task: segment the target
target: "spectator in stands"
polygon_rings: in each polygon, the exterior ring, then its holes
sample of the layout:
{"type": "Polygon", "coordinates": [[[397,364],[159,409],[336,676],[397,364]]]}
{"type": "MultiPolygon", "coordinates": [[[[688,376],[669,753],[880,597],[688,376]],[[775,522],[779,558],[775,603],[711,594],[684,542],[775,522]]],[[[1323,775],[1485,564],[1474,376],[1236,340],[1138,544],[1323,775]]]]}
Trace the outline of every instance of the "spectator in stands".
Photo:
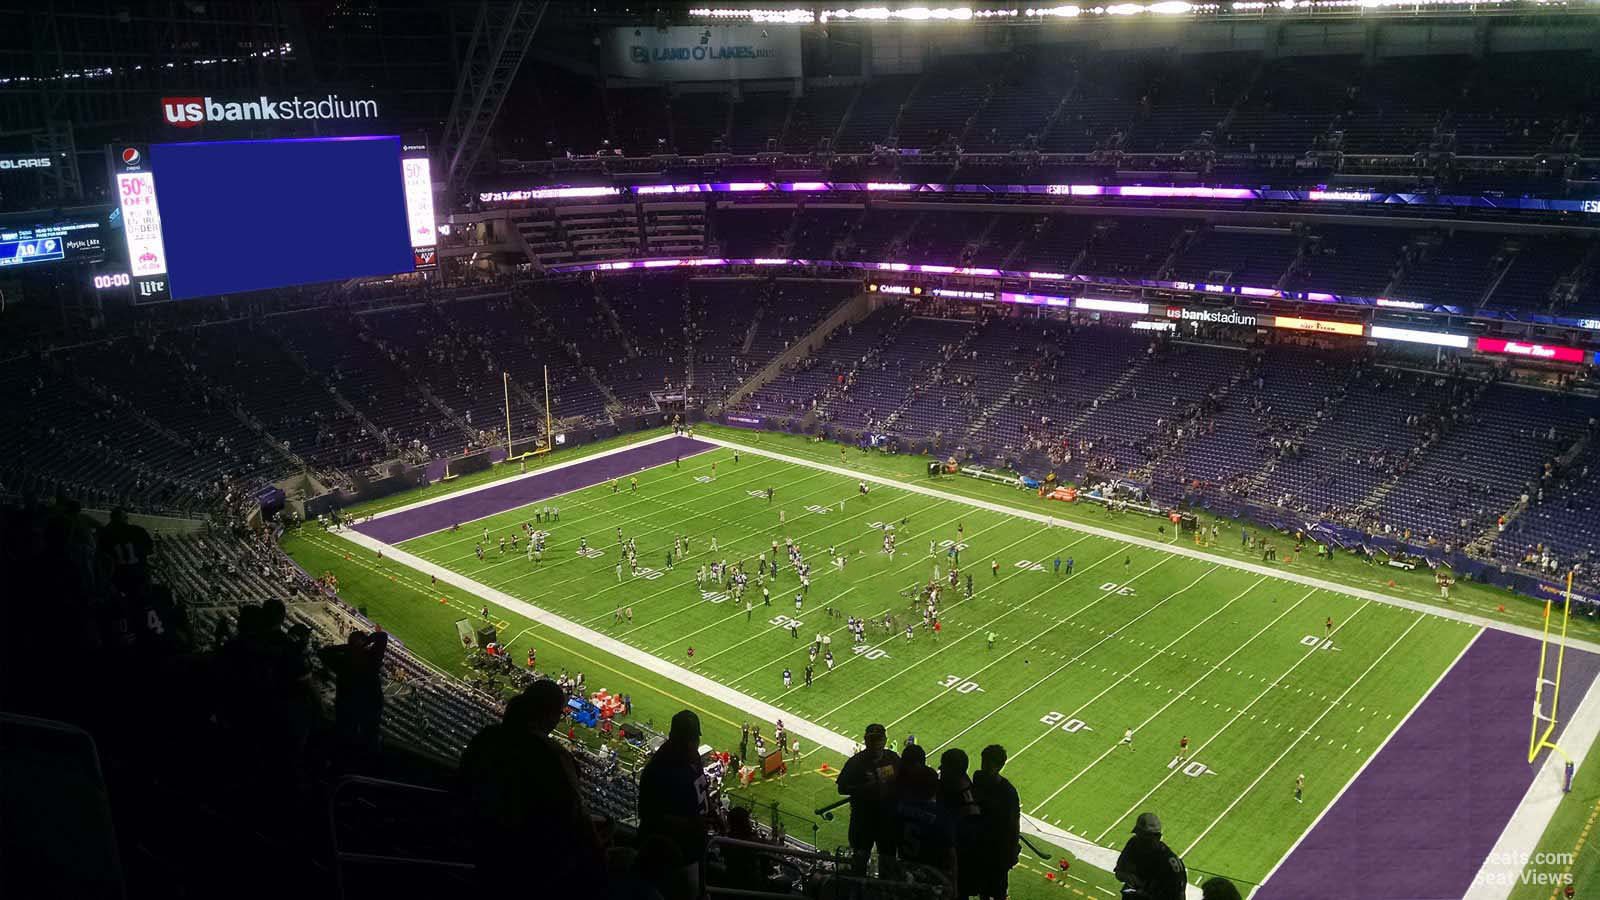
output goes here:
{"type": "MultiPolygon", "coordinates": [[[[766,872],[767,864],[760,850],[746,847],[727,846],[722,850],[723,870],[719,877],[707,877],[712,881],[731,888],[747,890],[774,890],[767,882],[766,872]]],[[[748,842],[760,842],[761,838],[756,830],[749,809],[736,806],[727,813],[727,837],[748,842]]]]}
{"type": "Polygon", "coordinates": [[[146,567],[153,548],[152,536],[143,528],[129,523],[127,511],[119,507],[111,511],[109,523],[100,529],[98,537],[98,549],[101,556],[109,559],[112,566],[113,582],[123,594],[132,594],[141,588],[146,579],[146,567]]]}
{"type": "Polygon", "coordinates": [[[980,836],[980,810],[976,802],[972,782],[968,775],[969,759],[965,751],[955,747],[942,752],[939,763],[939,785],[937,801],[940,807],[952,820],[955,831],[958,868],[957,897],[971,897],[978,892],[978,840],[980,836]]]}
{"type": "Polygon", "coordinates": [[[700,895],[700,863],[705,851],[707,831],[706,819],[709,809],[706,777],[700,760],[699,745],[701,727],[697,714],[684,709],[673,716],[668,737],[642,770],[639,785],[639,831],[641,840],[657,836],[667,838],[678,851],[672,883],[656,885],[667,900],[688,900],[700,895]]]}
{"type": "Polygon", "coordinates": [[[1138,816],[1132,835],[1121,852],[1114,868],[1114,876],[1124,883],[1123,897],[1127,900],[1183,900],[1187,881],[1186,870],[1182,861],[1161,839],[1162,827],[1160,820],[1154,813],[1146,812],[1138,816]]]}
{"type": "Polygon", "coordinates": [[[389,637],[387,632],[379,631],[371,634],[352,630],[344,645],[324,648],[318,654],[335,678],[334,726],[336,741],[347,765],[364,760],[377,752],[383,704],[382,681],[382,668],[389,637]]]}
{"type": "Polygon", "coordinates": [[[282,601],[272,597],[259,606],[245,606],[240,611],[237,634],[222,648],[220,661],[223,689],[219,714],[233,732],[246,769],[253,765],[265,776],[253,784],[265,793],[283,786],[273,783],[275,775],[293,778],[298,773],[306,743],[317,714],[317,702],[311,686],[304,632],[291,635],[285,631],[286,609],[282,601]]]}
{"type": "Polygon", "coordinates": [[[954,885],[957,881],[956,818],[938,803],[937,796],[940,788],[938,773],[913,759],[912,749],[921,750],[917,745],[910,745],[896,783],[898,798],[894,814],[896,848],[899,862],[928,866],[940,872],[954,885]]]}
{"type": "Polygon", "coordinates": [[[591,883],[599,868],[601,844],[588,811],[571,754],[549,737],[565,710],[565,696],[555,683],[543,678],[507,703],[501,723],[485,727],[474,737],[462,757],[459,776],[466,806],[471,811],[479,885],[497,890],[516,883],[531,869],[553,884],[591,883]]]}
{"type": "Polygon", "coordinates": [[[981,768],[973,779],[972,790],[980,812],[981,822],[980,837],[975,854],[978,870],[970,881],[976,885],[978,896],[987,900],[1004,900],[1008,892],[1008,873],[1018,862],[1020,851],[1020,801],[1014,786],[1000,774],[1007,758],[1005,748],[997,744],[985,747],[981,754],[981,768]]]}
{"type": "Polygon", "coordinates": [[[900,761],[898,754],[885,749],[887,737],[884,726],[874,723],[867,727],[863,741],[864,748],[845,762],[836,781],[838,792],[850,798],[850,818],[848,839],[854,855],[854,869],[858,875],[867,873],[871,851],[875,845],[878,849],[880,872],[887,866],[892,870],[894,847],[892,823],[889,816],[894,784],[900,761]]]}

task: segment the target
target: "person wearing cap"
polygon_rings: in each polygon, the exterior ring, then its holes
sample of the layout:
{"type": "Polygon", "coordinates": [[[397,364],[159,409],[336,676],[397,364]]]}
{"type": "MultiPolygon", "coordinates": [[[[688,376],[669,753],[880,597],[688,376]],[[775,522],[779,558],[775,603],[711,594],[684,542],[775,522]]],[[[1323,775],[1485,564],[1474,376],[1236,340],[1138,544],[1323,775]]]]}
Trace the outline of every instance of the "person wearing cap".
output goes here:
{"type": "Polygon", "coordinates": [[[856,874],[866,874],[872,849],[877,846],[880,872],[893,869],[894,847],[891,810],[894,784],[900,760],[897,754],[885,748],[887,735],[884,725],[873,723],[864,732],[864,748],[845,762],[836,781],[839,793],[850,798],[851,811],[848,838],[853,854],[853,868],[856,874]]]}
{"type": "Polygon", "coordinates": [[[1017,865],[1020,854],[1020,798],[1011,783],[1000,774],[1008,756],[1003,746],[995,744],[984,747],[980,757],[980,769],[972,779],[972,793],[980,811],[981,824],[979,841],[975,853],[975,870],[969,876],[978,896],[987,900],[1004,900],[1008,893],[1008,872],[1017,865]]]}
{"type": "Polygon", "coordinates": [[[1118,858],[1114,871],[1114,876],[1125,884],[1121,896],[1127,900],[1184,900],[1187,881],[1186,869],[1181,859],[1161,839],[1162,825],[1155,813],[1146,812],[1139,815],[1131,836],[1118,858]]]}
{"type": "Polygon", "coordinates": [[[699,756],[700,721],[693,711],[683,710],[673,716],[668,737],[642,770],[639,781],[639,835],[641,843],[652,838],[663,838],[676,848],[677,877],[673,883],[660,887],[667,898],[698,897],[700,893],[700,864],[705,852],[707,832],[706,819],[709,809],[707,781],[699,756]]]}

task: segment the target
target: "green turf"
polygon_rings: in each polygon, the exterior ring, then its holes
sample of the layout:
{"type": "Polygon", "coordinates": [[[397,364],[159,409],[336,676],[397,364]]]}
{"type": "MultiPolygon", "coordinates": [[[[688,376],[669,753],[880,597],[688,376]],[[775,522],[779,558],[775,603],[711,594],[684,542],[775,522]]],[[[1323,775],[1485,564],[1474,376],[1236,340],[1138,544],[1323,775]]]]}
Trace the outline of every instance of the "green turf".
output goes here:
{"type": "MultiPolygon", "coordinates": [[[[1450,621],[1225,568],[889,488],[858,499],[854,480],[805,467],[720,450],[642,474],[639,494],[598,486],[567,495],[542,568],[509,553],[476,560],[472,548],[484,527],[501,536],[531,516],[520,510],[405,543],[404,549],[849,735],[877,719],[901,742],[911,733],[934,751],[957,744],[973,755],[991,741],[1008,745],[1014,760],[1008,768],[1029,812],[1102,846],[1118,846],[1138,811],[1156,809],[1167,824],[1168,840],[1198,868],[1259,881],[1466,644],[1476,629],[1450,621]],[[814,587],[797,616],[792,571],[780,578],[771,607],[747,612],[697,591],[691,568],[710,560],[709,541],[716,537],[722,558],[748,561],[787,535],[802,543],[814,567],[814,587]],[[961,561],[975,576],[976,596],[945,595],[943,635],[868,632],[873,652],[852,654],[842,615],[912,615],[898,592],[948,566],[946,556],[929,557],[928,542],[956,539],[958,523],[969,546],[961,561]],[[661,571],[673,534],[690,536],[691,558],[657,579],[615,577],[617,526],[639,542],[641,564],[661,571]],[[818,631],[832,633],[837,667],[801,687],[805,640],[818,631]],[[879,553],[880,533],[871,523],[906,519],[894,560],[879,553]],[[1168,767],[1180,736],[1189,735],[1194,766],[1185,771],[1168,767]],[[1077,575],[1057,578],[1050,565],[1057,554],[1076,559],[1077,575]],[[1291,783],[1300,771],[1309,774],[1305,804],[1294,803],[1291,783]],[[849,555],[843,573],[824,562],[829,546],[849,555]],[[1325,617],[1337,622],[1332,650],[1319,647],[1325,617]],[[576,555],[579,537],[606,553],[600,560],[576,555]],[[771,485],[779,492],[773,507],[747,493],[771,485]],[[633,606],[633,625],[613,623],[617,606],[633,606]],[[799,640],[782,627],[786,616],[804,621],[799,640]],[[1117,745],[1129,726],[1137,731],[1133,750],[1117,745]],[[779,673],[788,665],[796,686],[785,691],[779,673]],[[716,482],[701,483],[714,459],[720,464],[716,482]]],[[[846,464],[866,471],[915,461],[851,455],[846,464]]],[[[1151,534],[1153,520],[1101,519],[1151,534]]],[[[948,483],[979,496],[989,487],[962,480],[948,483]]],[[[1033,496],[996,488],[1010,500],[1026,505],[1033,496]]],[[[525,626],[503,611],[514,636],[525,626]]],[[[563,641],[534,628],[534,641],[563,641]]]]}
{"type": "MultiPolygon", "coordinates": [[[[440,605],[440,595],[448,595],[412,569],[389,560],[368,557],[317,527],[288,532],[283,547],[311,573],[337,572],[341,596],[404,641],[407,648],[448,672],[467,674],[452,623],[461,618],[475,618],[480,606],[452,596],[440,605]]],[[[590,683],[632,695],[636,721],[660,724],[687,707],[699,712],[707,740],[721,747],[735,743],[745,714],[703,694],[663,684],[662,679],[626,661],[585,648],[581,643],[505,610],[495,610],[494,621],[505,633],[518,635],[512,652],[524,655],[529,644],[537,645],[541,671],[585,672],[590,683]]],[[[761,821],[780,825],[794,835],[824,848],[845,847],[848,816],[842,812],[830,822],[816,817],[812,811],[839,798],[831,777],[844,760],[826,749],[810,748],[788,776],[758,781],[748,789],[731,788],[735,803],[752,807],[761,821]]],[[[1055,860],[1072,853],[1035,838],[1038,847],[1052,855],[1048,864],[1027,856],[1012,877],[1012,897],[1018,900],[1040,900],[1070,894],[1082,896],[1114,896],[1117,882],[1107,873],[1081,863],[1050,881],[1044,872],[1055,870],[1055,860]]]]}

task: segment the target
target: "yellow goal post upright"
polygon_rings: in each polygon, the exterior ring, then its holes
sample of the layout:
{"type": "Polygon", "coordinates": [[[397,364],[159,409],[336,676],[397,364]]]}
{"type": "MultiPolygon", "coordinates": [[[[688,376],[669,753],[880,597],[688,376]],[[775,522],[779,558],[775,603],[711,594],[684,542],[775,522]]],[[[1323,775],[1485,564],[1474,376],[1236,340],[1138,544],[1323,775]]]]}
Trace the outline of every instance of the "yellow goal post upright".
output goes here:
{"type": "Polygon", "coordinates": [[[548,364],[543,369],[546,422],[546,430],[544,438],[535,448],[520,455],[515,455],[513,448],[512,423],[509,396],[509,371],[502,370],[505,423],[506,429],[506,454],[503,462],[525,461],[529,456],[536,457],[551,451],[553,417],[550,406],[550,393],[548,364]]]}
{"type": "Polygon", "coordinates": [[[1533,706],[1528,759],[1530,764],[1535,761],[1540,751],[1547,748],[1559,754],[1565,761],[1564,791],[1570,791],[1574,772],[1574,764],[1570,756],[1555,742],[1551,740],[1559,721],[1560,708],[1559,703],[1571,606],[1573,574],[1570,570],[1567,574],[1554,672],[1550,673],[1548,664],[1551,646],[1551,622],[1554,598],[1547,598],[1544,612],[1540,659],[1533,706]],[[1551,688],[1548,709],[1545,704],[1545,690],[1551,688]]]}

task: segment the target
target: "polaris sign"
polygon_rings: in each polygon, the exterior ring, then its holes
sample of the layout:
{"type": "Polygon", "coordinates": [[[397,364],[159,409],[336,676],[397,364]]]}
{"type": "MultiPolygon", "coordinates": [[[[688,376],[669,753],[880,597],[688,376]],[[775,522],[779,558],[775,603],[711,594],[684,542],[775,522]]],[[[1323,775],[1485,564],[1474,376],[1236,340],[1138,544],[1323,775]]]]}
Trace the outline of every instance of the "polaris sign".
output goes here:
{"type": "Polygon", "coordinates": [[[24,171],[46,169],[51,168],[53,164],[52,159],[48,156],[25,156],[23,157],[0,157],[0,171],[24,171]]]}
{"type": "Polygon", "coordinates": [[[659,81],[715,81],[739,79],[790,79],[801,77],[800,40],[797,29],[764,29],[748,26],[717,26],[703,27],[675,26],[664,28],[616,28],[611,32],[609,42],[610,72],[621,77],[659,81]]]}

